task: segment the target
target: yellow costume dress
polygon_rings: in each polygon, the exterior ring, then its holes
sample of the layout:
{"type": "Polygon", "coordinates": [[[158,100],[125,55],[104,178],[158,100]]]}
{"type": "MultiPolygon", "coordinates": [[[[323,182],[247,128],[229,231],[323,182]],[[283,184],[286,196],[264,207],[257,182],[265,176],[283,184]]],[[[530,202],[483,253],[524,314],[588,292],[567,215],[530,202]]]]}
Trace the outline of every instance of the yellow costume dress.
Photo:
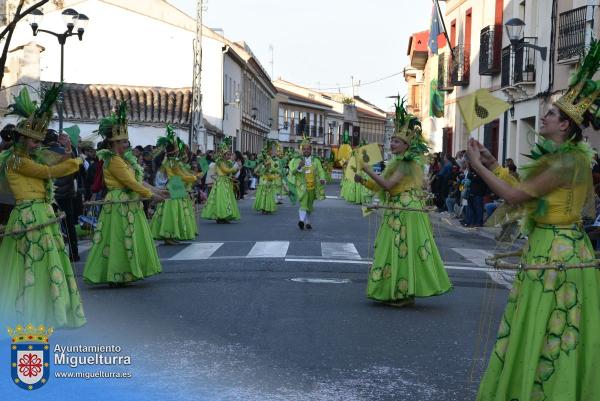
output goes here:
{"type": "Polygon", "coordinates": [[[52,179],[69,175],[78,171],[82,159],[68,159],[50,167],[36,162],[28,154],[11,149],[0,154],[0,167],[7,180],[16,202],[4,232],[5,236],[0,246],[0,259],[3,263],[0,272],[0,322],[4,325],[26,324],[43,325],[54,327],[78,327],[84,325],[86,321],[77,284],[58,222],[54,222],[56,215],[52,207],[52,179]]]}

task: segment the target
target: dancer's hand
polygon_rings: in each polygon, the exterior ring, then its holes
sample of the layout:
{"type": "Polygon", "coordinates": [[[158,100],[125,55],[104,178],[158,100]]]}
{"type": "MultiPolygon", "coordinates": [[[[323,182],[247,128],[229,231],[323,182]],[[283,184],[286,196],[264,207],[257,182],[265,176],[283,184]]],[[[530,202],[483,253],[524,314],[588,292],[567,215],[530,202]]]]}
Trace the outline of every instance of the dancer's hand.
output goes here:
{"type": "Polygon", "coordinates": [[[364,180],[365,179],[361,176],[357,174],[355,174],[354,179],[355,182],[358,183],[362,184],[364,180]]]}
{"type": "Polygon", "coordinates": [[[494,170],[498,165],[498,163],[496,159],[487,148],[482,145],[483,144],[478,143],[481,157],[482,164],[487,168],[491,170],[494,170]]]}
{"type": "Polygon", "coordinates": [[[467,150],[468,160],[472,167],[475,168],[482,166],[480,147],[479,142],[472,138],[468,142],[467,150]]]}
{"type": "Polygon", "coordinates": [[[305,166],[305,162],[304,159],[301,159],[300,163],[299,164],[298,168],[301,168],[305,166]]]}
{"type": "Polygon", "coordinates": [[[326,181],[322,179],[321,178],[320,183],[321,185],[325,185],[326,181]]]}

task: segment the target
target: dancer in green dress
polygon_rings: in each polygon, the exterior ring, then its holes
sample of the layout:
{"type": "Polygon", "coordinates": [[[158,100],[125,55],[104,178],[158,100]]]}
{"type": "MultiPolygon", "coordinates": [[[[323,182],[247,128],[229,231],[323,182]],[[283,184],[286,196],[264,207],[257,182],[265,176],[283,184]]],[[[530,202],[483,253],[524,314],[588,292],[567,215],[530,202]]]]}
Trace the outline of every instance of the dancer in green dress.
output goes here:
{"type": "Polygon", "coordinates": [[[233,189],[232,175],[236,173],[237,169],[233,167],[231,145],[231,138],[227,136],[219,146],[215,163],[215,183],[210,193],[205,206],[202,211],[201,217],[204,219],[216,220],[218,224],[223,224],[240,219],[240,215],[233,189]]]}
{"type": "Polygon", "coordinates": [[[300,204],[298,225],[301,230],[308,229],[312,229],[311,215],[314,209],[314,200],[325,200],[325,192],[324,188],[325,182],[325,173],[318,158],[312,155],[312,146],[308,139],[304,139],[301,144],[302,156],[294,159],[290,161],[288,179],[289,185],[293,188],[290,192],[296,193],[300,204]]]}
{"type": "Polygon", "coordinates": [[[53,115],[52,108],[59,93],[59,87],[53,86],[44,94],[39,107],[32,102],[26,89],[22,90],[11,106],[11,113],[23,118],[16,127],[16,138],[12,146],[0,154],[0,188],[8,187],[16,202],[6,226],[0,234],[4,237],[0,246],[0,259],[2,263],[0,270],[0,325],[26,325],[58,327],[80,327],[86,322],[76,280],[63,239],[56,215],[51,205],[53,201],[53,179],[73,174],[78,170],[82,160],[72,158],[71,145],[65,134],[58,139],[65,147],[65,155],[57,156],[58,160],[50,161],[50,155],[39,149],[53,115]]]}
{"type": "Polygon", "coordinates": [[[404,306],[414,304],[415,297],[425,297],[443,294],[449,291],[452,287],[433,237],[429,218],[424,209],[424,195],[422,190],[424,163],[424,154],[428,149],[421,135],[421,124],[415,116],[407,114],[404,108],[404,102],[399,99],[396,108],[396,129],[391,141],[391,151],[395,155],[380,177],[367,165],[358,164],[371,179],[366,181],[360,174],[355,175],[355,180],[376,192],[380,192],[379,196],[384,210],[384,218],[376,236],[374,258],[369,272],[367,294],[369,298],[395,306],[404,306]]]}
{"type": "Polygon", "coordinates": [[[162,149],[165,153],[164,159],[158,169],[157,176],[157,186],[167,188],[171,195],[169,199],[158,204],[150,225],[154,239],[159,239],[164,241],[167,246],[175,244],[180,240],[194,240],[197,234],[196,216],[194,212],[190,197],[187,192],[186,185],[191,185],[197,181],[196,175],[186,173],[182,161],[185,151],[185,145],[175,133],[174,129],[169,125],[167,129],[167,136],[157,139],[157,148],[162,149]]]}
{"type": "Polygon", "coordinates": [[[263,214],[272,213],[277,210],[276,198],[279,194],[278,193],[281,180],[279,163],[273,158],[275,150],[275,142],[267,140],[264,148],[259,157],[257,166],[254,173],[259,176],[259,180],[253,209],[259,211],[263,214]]]}
{"type": "Polygon", "coordinates": [[[119,286],[157,274],[162,271],[157,252],[145,214],[141,200],[151,198],[158,201],[164,200],[169,194],[143,183],[143,170],[132,153],[128,151],[127,107],[125,102],[121,102],[117,113],[101,120],[98,132],[104,139],[103,149],[96,154],[103,162],[103,171],[105,184],[108,190],[93,237],[92,244],[85,266],[83,275],[86,282],[90,284],[108,284],[112,286],[119,286]]]}
{"type": "Polygon", "coordinates": [[[600,45],[593,41],[590,51],[573,77],[569,91],[551,106],[540,122],[540,142],[534,147],[529,158],[534,159],[520,170],[521,184],[505,169],[501,168],[487,149],[471,138],[467,152],[471,166],[493,191],[513,208],[519,208],[526,214],[522,227],[528,238],[522,256],[486,372],[479,388],[477,401],[600,401],[600,381],[598,375],[600,360],[600,272],[592,245],[582,225],[582,217],[588,215],[586,205],[593,205],[594,196],[591,171],[593,151],[584,141],[581,127],[592,123],[596,129],[600,128],[600,115],[595,114],[600,104],[598,83],[591,80],[600,65],[600,45]]]}

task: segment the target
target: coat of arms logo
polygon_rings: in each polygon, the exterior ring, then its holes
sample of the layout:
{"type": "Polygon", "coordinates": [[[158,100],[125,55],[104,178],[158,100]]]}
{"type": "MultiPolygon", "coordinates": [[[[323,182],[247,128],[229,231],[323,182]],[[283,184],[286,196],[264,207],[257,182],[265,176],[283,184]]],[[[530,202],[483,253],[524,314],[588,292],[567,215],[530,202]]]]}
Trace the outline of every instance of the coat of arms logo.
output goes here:
{"type": "Polygon", "coordinates": [[[53,332],[52,327],[40,326],[34,326],[30,324],[24,327],[18,324],[15,328],[8,328],[8,334],[12,338],[11,345],[11,376],[14,383],[18,386],[26,390],[34,390],[40,388],[48,381],[50,372],[50,365],[49,338],[53,332]]]}

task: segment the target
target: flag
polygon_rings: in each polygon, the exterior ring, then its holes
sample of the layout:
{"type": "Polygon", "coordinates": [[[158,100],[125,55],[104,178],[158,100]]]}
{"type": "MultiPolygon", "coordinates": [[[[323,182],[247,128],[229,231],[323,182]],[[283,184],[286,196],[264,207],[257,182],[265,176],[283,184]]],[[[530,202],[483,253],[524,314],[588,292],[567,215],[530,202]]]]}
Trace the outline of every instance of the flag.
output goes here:
{"type": "Polygon", "coordinates": [[[444,116],[444,96],[438,89],[438,81],[434,79],[430,83],[430,116],[440,118],[444,116]]]}
{"type": "Polygon", "coordinates": [[[493,121],[512,106],[508,103],[490,94],[489,90],[484,88],[477,91],[458,100],[458,105],[463,119],[468,131],[470,132],[483,125],[493,121]]]}
{"type": "Polygon", "coordinates": [[[80,129],[77,124],[69,127],[63,128],[63,130],[69,137],[74,148],[78,146],[79,137],[80,133],[80,129]]]}
{"type": "Polygon", "coordinates": [[[437,8],[434,1],[432,8],[431,23],[429,34],[428,46],[432,54],[437,54],[438,50],[438,44],[437,39],[442,30],[440,26],[440,22],[439,15],[437,8]]]}

